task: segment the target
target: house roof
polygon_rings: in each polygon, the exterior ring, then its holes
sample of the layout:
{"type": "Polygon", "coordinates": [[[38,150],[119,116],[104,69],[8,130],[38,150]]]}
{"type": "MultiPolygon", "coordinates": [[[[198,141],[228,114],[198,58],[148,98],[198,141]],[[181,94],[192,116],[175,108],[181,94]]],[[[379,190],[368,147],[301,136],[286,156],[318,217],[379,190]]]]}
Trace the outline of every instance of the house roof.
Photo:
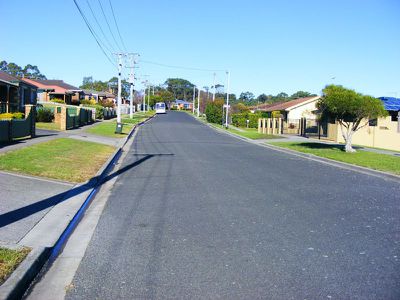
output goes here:
{"type": "Polygon", "coordinates": [[[383,102],[385,109],[385,110],[390,111],[400,111],[400,98],[390,97],[380,97],[379,99],[383,102]]]}
{"type": "Polygon", "coordinates": [[[115,98],[116,96],[114,94],[107,92],[97,92],[98,96],[103,97],[111,98],[115,98]]]}
{"type": "Polygon", "coordinates": [[[186,105],[191,104],[193,103],[189,102],[186,102],[188,101],[176,99],[174,102],[177,104],[184,104],[182,105],[188,104],[186,105]]]}
{"type": "Polygon", "coordinates": [[[312,97],[308,97],[300,98],[284,102],[275,103],[271,104],[260,105],[257,107],[253,107],[258,110],[263,111],[269,112],[276,111],[288,111],[304,104],[318,100],[321,97],[317,96],[310,96],[312,97]]]}
{"type": "Polygon", "coordinates": [[[58,86],[67,90],[71,90],[79,91],[83,90],[79,88],[64,82],[63,80],[33,80],[35,81],[42,84],[47,85],[58,86]]]}
{"type": "Polygon", "coordinates": [[[22,78],[21,81],[28,83],[35,86],[39,89],[47,90],[51,90],[56,94],[67,94],[72,92],[81,91],[83,90],[73,86],[66,83],[61,80],[42,80],[34,79],[22,78]]]}
{"type": "Polygon", "coordinates": [[[18,85],[19,79],[3,71],[0,71],[0,81],[1,81],[14,85],[18,85]]]}

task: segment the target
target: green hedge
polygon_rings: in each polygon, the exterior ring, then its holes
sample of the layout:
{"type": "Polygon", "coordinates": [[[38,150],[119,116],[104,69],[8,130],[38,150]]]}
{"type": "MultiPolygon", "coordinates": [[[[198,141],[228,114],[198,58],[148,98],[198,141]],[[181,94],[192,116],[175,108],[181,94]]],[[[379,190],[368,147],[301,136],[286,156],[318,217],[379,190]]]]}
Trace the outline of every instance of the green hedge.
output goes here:
{"type": "Polygon", "coordinates": [[[49,108],[42,107],[42,108],[37,109],[37,113],[36,122],[45,122],[49,123],[53,121],[54,117],[54,112],[49,108]]]}
{"type": "Polygon", "coordinates": [[[104,107],[102,105],[94,104],[96,105],[86,104],[83,106],[86,107],[95,108],[96,110],[96,119],[103,119],[104,117],[104,107]]]}
{"type": "Polygon", "coordinates": [[[253,113],[247,112],[245,113],[241,113],[233,114],[232,117],[232,123],[234,126],[241,127],[246,127],[247,125],[246,120],[249,120],[249,128],[257,128],[258,126],[258,119],[261,118],[262,118],[262,114],[258,112],[259,113],[253,113]]]}
{"type": "Polygon", "coordinates": [[[222,123],[222,106],[215,102],[208,102],[206,106],[205,111],[207,122],[211,123],[220,124],[222,123]]]}

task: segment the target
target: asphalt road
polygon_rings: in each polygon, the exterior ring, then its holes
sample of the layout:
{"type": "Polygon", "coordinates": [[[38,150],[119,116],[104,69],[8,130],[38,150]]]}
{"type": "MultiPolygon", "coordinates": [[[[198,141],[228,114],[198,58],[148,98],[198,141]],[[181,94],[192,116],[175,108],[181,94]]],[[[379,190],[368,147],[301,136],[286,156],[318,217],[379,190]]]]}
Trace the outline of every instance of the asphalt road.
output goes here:
{"type": "Polygon", "coordinates": [[[215,131],[184,113],[171,112],[166,115],[158,116],[141,129],[124,162],[125,172],[118,178],[86,253],[75,276],[72,289],[66,294],[69,299],[256,299],[400,299],[400,196],[398,183],[343,169],[253,145],[215,131]]]}

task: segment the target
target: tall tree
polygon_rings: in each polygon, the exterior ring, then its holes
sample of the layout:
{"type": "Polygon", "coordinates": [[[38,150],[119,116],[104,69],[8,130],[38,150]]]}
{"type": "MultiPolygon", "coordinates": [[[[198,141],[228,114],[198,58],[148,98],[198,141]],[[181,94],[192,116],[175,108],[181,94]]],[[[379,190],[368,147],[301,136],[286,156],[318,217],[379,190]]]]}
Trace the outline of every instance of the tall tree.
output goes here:
{"type": "Polygon", "coordinates": [[[260,94],[257,98],[257,101],[261,103],[264,103],[268,101],[269,99],[267,95],[263,93],[264,94],[260,94]]]}
{"type": "Polygon", "coordinates": [[[247,103],[245,102],[250,102],[255,99],[255,98],[254,94],[248,91],[246,92],[242,92],[239,97],[239,100],[244,102],[247,103]]]}
{"type": "Polygon", "coordinates": [[[27,65],[23,68],[16,64],[12,62],[8,63],[4,60],[0,62],[0,70],[1,70],[13,76],[19,77],[23,77],[35,79],[46,79],[45,75],[41,73],[37,66],[29,64],[27,65]]]}
{"type": "Polygon", "coordinates": [[[352,137],[356,131],[368,125],[370,120],[376,119],[388,115],[384,108],[382,101],[374,97],[358,93],[353,90],[345,88],[339,85],[328,85],[323,90],[323,96],[317,104],[318,108],[322,112],[322,116],[329,117],[336,119],[340,126],[343,138],[345,141],[345,151],[348,152],[356,152],[352,147],[352,137]]]}
{"type": "Polygon", "coordinates": [[[174,97],[177,99],[184,100],[188,100],[192,99],[193,95],[193,91],[194,83],[193,85],[190,81],[180,78],[168,78],[165,82],[166,87],[167,85],[167,90],[173,93],[174,97]]]}
{"type": "Polygon", "coordinates": [[[314,94],[312,94],[308,92],[304,91],[297,91],[296,93],[292,94],[290,98],[295,99],[307,97],[316,95],[314,94]]]}
{"type": "Polygon", "coordinates": [[[24,77],[34,79],[38,79],[42,80],[46,79],[46,76],[42,74],[36,65],[35,65],[27,64],[22,71],[24,75],[24,77]]]}

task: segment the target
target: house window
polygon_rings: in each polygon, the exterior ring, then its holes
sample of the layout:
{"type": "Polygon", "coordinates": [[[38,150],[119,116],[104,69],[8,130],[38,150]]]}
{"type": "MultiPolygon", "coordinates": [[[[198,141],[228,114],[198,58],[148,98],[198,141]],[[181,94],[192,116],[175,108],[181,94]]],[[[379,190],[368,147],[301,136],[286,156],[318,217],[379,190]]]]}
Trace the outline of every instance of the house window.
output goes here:
{"type": "Polygon", "coordinates": [[[377,126],[378,124],[378,123],[377,119],[370,119],[369,122],[369,126],[377,126]]]}
{"type": "Polygon", "coordinates": [[[399,112],[397,111],[389,111],[389,113],[391,117],[391,121],[393,122],[397,122],[398,120],[398,116],[399,112]]]}

